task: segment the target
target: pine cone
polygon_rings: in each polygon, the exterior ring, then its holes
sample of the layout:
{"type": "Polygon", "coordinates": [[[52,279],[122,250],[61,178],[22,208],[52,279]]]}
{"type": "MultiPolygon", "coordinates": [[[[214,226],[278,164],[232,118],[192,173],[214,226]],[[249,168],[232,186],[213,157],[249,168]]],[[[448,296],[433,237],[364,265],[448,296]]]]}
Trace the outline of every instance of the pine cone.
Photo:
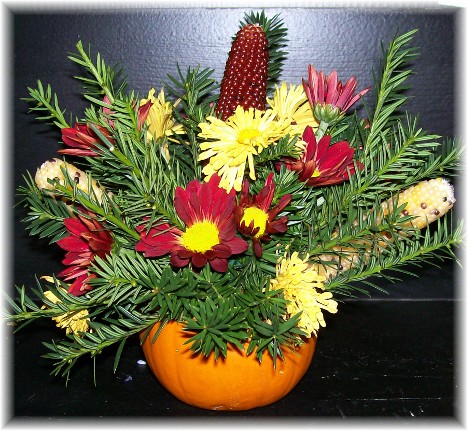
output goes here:
{"type": "Polygon", "coordinates": [[[226,65],[221,87],[220,97],[216,109],[216,113],[223,121],[233,114],[237,106],[241,106],[246,110],[252,107],[261,110],[265,110],[266,106],[266,97],[268,73],[268,40],[261,26],[257,24],[248,24],[241,28],[238,32],[232,45],[226,65]]]}

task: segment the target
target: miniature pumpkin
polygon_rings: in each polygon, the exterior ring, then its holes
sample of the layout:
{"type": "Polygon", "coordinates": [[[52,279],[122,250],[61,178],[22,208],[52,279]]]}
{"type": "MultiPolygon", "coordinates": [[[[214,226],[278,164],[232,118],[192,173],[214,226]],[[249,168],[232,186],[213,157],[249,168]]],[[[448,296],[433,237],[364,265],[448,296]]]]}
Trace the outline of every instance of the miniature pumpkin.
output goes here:
{"type": "Polygon", "coordinates": [[[294,352],[284,349],[285,360],[278,359],[274,369],[272,357],[267,353],[263,354],[262,364],[258,361],[254,353],[248,355],[230,344],[226,359],[220,356],[216,361],[213,353],[208,357],[194,353],[185,342],[193,335],[182,329],[183,325],[177,322],[168,322],[152,345],[152,339],[160,325],[154,325],[142,345],[148,365],[159,381],[166,389],[182,401],[193,406],[213,410],[246,410],[270,404],[282,398],[292,390],[304,375],[310,364],[315,350],[316,338],[309,338],[294,352]]]}

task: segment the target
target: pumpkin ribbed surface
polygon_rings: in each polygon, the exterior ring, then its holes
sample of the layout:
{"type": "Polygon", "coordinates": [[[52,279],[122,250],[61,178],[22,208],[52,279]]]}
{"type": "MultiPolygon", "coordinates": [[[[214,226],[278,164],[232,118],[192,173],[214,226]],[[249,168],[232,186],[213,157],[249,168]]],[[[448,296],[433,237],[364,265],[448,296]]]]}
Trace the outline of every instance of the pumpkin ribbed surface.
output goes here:
{"type": "Polygon", "coordinates": [[[310,364],[315,350],[316,338],[310,338],[294,353],[285,350],[285,362],[278,358],[276,370],[273,366],[273,361],[270,355],[265,352],[261,365],[253,354],[248,356],[231,345],[226,358],[219,357],[216,362],[213,354],[207,358],[201,355],[195,355],[185,343],[192,335],[181,330],[184,326],[176,322],[169,322],[163,329],[154,344],[150,343],[159,326],[154,326],[142,345],[148,365],[162,385],[171,393],[182,401],[193,406],[213,410],[246,410],[270,404],[282,398],[292,390],[304,375],[310,364]]]}

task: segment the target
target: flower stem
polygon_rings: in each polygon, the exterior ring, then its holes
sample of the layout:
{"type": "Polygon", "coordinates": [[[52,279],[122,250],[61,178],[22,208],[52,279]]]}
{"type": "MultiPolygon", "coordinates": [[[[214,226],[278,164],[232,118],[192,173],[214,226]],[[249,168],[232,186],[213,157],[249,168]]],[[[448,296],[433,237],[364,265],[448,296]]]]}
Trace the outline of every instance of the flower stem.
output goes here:
{"type": "Polygon", "coordinates": [[[317,130],[315,134],[317,141],[321,139],[325,134],[328,128],[329,125],[330,124],[324,121],[322,119],[317,130]]]}
{"type": "Polygon", "coordinates": [[[113,215],[108,213],[100,206],[85,198],[81,195],[82,196],[77,196],[78,201],[87,208],[91,210],[102,217],[109,222],[119,228],[130,235],[134,238],[138,240],[141,238],[137,231],[129,227],[121,220],[113,215]]]}

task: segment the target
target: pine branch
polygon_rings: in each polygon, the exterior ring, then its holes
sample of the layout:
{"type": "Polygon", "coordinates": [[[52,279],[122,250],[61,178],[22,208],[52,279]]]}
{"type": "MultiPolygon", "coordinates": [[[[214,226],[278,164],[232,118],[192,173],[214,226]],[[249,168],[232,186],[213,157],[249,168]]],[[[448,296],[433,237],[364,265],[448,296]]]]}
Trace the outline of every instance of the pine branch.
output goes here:
{"type": "MultiPolygon", "coordinates": [[[[263,150],[260,154],[256,155],[255,159],[256,165],[262,165],[268,162],[268,161],[275,162],[285,157],[298,158],[301,154],[301,152],[296,145],[298,139],[297,135],[292,137],[288,135],[280,138],[275,145],[269,146],[263,150]]],[[[269,170],[274,172],[274,168],[269,170]]]]}
{"type": "MultiPolygon", "coordinates": [[[[335,293],[348,295],[350,291],[354,290],[354,283],[359,282],[367,283],[371,287],[378,287],[367,279],[372,276],[384,277],[392,282],[399,279],[389,275],[391,271],[400,271],[409,265],[414,266],[421,264],[434,264],[435,259],[444,260],[444,258],[457,259],[452,249],[460,246],[464,240],[463,225],[461,221],[453,231],[446,217],[442,220],[438,220],[436,228],[426,229],[425,233],[421,234],[421,240],[413,239],[409,242],[406,237],[399,238],[395,236],[391,247],[385,248],[381,254],[377,253],[370,254],[370,259],[358,259],[359,263],[346,273],[339,275],[327,284],[327,288],[335,293]]],[[[411,271],[405,270],[405,274],[417,275],[411,271]]]]}
{"type": "Polygon", "coordinates": [[[64,117],[65,110],[61,110],[59,106],[57,94],[52,92],[50,84],[48,84],[45,90],[40,80],[37,80],[37,88],[28,87],[28,91],[31,97],[21,99],[33,105],[28,111],[29,112],[37,113],[37,119],[45,121],[49,124],[53,124],[61,129],[70,127],[64,117]]]}
{"type": "Polygon", "coordinates": [[[209,116],[214,114],[214,102],[217,98],[215,92],[219,86],[212,77],[214,70],[208,68],[200,70],[200,67],[193,68],[189,67],[184,75],[177,64],[178,76],[166,75],[173,85],[165,84],[168,89],[169,94],[176,98],[179,103],[173,114],[177,122],[183,126],[185,131],[185,135],[176,135],[174,139],[179,140],[180,146],[174,150],[174,154],[180,154],[181,167],[186,167],[187,173],[193,178],[201,178],[201,168],[198,162],[199,151],[197,134],[198,135],[200,131],[199,124],[205,120],[209,116]]]}
{"type": "Polygon", "coordinates": [[[29,171],[24,178],[26,185],[18,188],[18,195],[24,197],[18,204],[29,208],[27,216],[21,221],[28,224],[26,229],[30,230],[30,235],[37,235],[41,238],[51,237],[49,244],[53,243],[63,237],[66,232],[63,222],[65,218],[70,217],[72,211],[65,201],[57,199],[53,196],[42,193],[37,187],[29,171]]]}
{"type": "Polygon", "coordinates": [[[126,85],[125,80],[119,84],[117,90],[115,90],[116,80],[121,74],[122,70],[117,70],[114,68],[107,66],[99,53],[97,53],[95,64],[91,59],[89,54],[84,50],[82,42],[80,40],[76,45],[78,53],[73,53],[68,56],[69,59],[83,67],[87,71],[88,75],[83,77],[75,76],[76,79],[80,80],[83,84],[85,97],[101,96],[106,95],[111,103],[113,103],[115,99],[115,95],[122,93],[126,85]]]}
{"type": "Polygon", "coordinates": [[[449,141],[442,144],[438,143],[439,136],[428,134],[417,126],[417,121],[407,116],[407,126],[403,125],[402,120],[397,120],[392,131],[387,130],[387,141],[372,157],[368,154],[362,158],[363,151],[356,151],[356,159],[361,160],[365,166],[363,171],[356,169],[356,174],[351,176],[348,182],[340,186],[340,200],[345,205],[357,198],[373,198],[377,192],[384,199],[420,181],[440,176],[442,172],[446,175],[454,175],[454,171],[460,168],[460,159],[463,149],[454,143],[449,141]]]}
{"type": "MultiPolygon", "coordinates": [[[[67,376],[77,361],[85,355],[89,355],[93,358],[100,354],[103,350],[115,344],[121,343],[129,337],[139,333],[159,320],[159,315],[149,316],[135,315],[130,324],[128,319],[125,324],[102,324],[95,321],[90,322],[93,333],[87,332],[80,335],[70,334],[69,337],[72,341],[54,341],[51,343],[42,343],[51,351],[43,356],[43,357],[54,361],[53,375],[67,376]]],[[[114,362],[114,371],[116,370],[120,354],[120,347],[114,362]]],[[[127,319],[132,313],[126,313],[127,319]]]]}
{"type": "Polygon", "coordinates": [[[164,84],[170,94],[180,101],[180,108],[184,115],[177,118],[185,127],[187,134],[193,133],[193,131],[198,129],[198,124],[204,120],[208,114],[213,112],[211,105],[216,99],[215,90],[219,87],[211,76],[215,71],[207,68],[200,70],[200,67],[193,68],[189,67],[184,75],[177,64],[177,68],[178,78],[168,74],[167,77],[171,81],[172,86],[168,83],[164,84]]]}
{"type": "Polygon", "coordinates": [[[61,170],[64,177],[64,186],[53,180],[48,181],[54,188],[54,195],[58,197],[62,197],[76,206],[81,206],[96,214],[101,221],[105,221],[110,225],[114,227],[125,236],[138,240],[140,236],[128,223],[122,216],[120,208],[110,199],[106,193],[102,193],[102,202],[98,201],[94,192],[90,186],[92,178],[89,173],[88,178],[89,184],[87,188],[92,191],[89,194],[77,188],[75,181],[71,178],[65,168],[61,166],[61,170]]]}
{"type": "Polygon", "coordinates": [[[405,102],[407,98],[404,94],[405,87],[403,85],[407,78],[411,75],[412,71],[404,68],[418,56],[416,48],[408,46],[417,30],[413,30],[398,37],[391,41],[387,49],[383,49],[384,59],[380,76],[380,82],[374,77],[376,88],[376,104],[373,116],[370,123],[370,130],[365,147],[365,152],[367,157],[372,158],[381,146],[386,144],[386,137],[388,132],[391,128],[394,120],[398,118],[398,110],[405,102]]]}

